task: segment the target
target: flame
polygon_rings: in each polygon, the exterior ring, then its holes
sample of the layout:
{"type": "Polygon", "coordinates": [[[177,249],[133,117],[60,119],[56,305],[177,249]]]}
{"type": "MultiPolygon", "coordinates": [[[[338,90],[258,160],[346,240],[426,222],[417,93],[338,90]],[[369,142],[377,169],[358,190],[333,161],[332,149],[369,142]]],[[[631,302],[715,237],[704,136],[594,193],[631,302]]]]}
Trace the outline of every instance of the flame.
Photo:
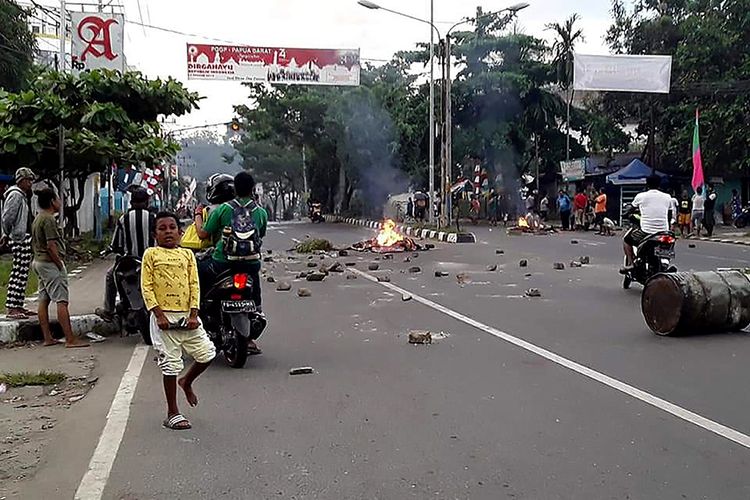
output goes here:
{"type": "Polygon", "coordinates": [[[524,228],[528,228],[529,226],[529,225],[527,221],[524,217],[519,217],[517,224],[518,227],[524,228]]]}
{"type": "Polygon", "coordinates": [[[377,245],[380,246],[387,247],[392,246],[401,241],[404,240],[404,236],[395,231],[395,227],[396,225],[394,221],[390,219],[386,219],[383,224],[383,227],[376,237],[377,245]]]}

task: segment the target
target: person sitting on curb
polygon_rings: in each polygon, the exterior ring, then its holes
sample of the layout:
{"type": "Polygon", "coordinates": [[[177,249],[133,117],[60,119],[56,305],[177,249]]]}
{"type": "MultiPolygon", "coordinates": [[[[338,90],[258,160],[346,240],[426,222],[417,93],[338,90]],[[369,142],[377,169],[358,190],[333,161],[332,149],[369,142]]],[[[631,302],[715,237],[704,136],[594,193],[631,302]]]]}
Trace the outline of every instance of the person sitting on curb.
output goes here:
{"type": "Polygon", "coordinates": [[[39,298],[38,313],[40,326],[44,337],[44,346],[50,346],[59,343],[52,337],[49,320],[49,309],[50,302],[55,302],[57,306],[57,317],[64,334],[66,347],[72,348],[79,347],[88,347],[88,343],[78,338],[73,334],[68,305],[69,301],[68,274],[64,263],[65,251],[65,245],[55,214],[59,212],[61,207],[61,201],[55,192],[49,188],[37,192],[40,211],[33,222],[31,230],[33,252],[34,256],[33,267],[38,276],[39,286],[39,298]]]}
{"type": "Polygon", "coordinates": [[[9,277],[6,300],[7,319],[26,319],[37,314],[25,308],[24,304],[32,256],[31,232],[32,218],[31,204],[32,184],[37,178],[31,169],[22,167],[17,170],[15,174],[16,185],[6,191],[2,214],[2,226],[4,238],[9,240],[13,258],[12,269],[9,277]]]}
{"type": "Polygon", "coordinates": [[[179,247],[180,229],[176,214],[161,211],[155,219],[155,235],[157,246],[146,250],[142,263],[141,285],[144,302],[151,313],[150,333],[154,349],[158,352],[157,360],[163,375],[163,384],[167,405],[167,417],[162,424],[173,431],[191,429],[191,423],[180,413],[177,402],[177,385],[182,388],[190,406],[197,406],[199,400],[191,387],[196,378],[205,371],[216,356],[216,349],[200,322],[198,316],[200,297],[197,263],[192,250],[179,247]],[[177,380],[184,367],[182,357],[183,350],[195,360],[184,376],[177,380]]]}

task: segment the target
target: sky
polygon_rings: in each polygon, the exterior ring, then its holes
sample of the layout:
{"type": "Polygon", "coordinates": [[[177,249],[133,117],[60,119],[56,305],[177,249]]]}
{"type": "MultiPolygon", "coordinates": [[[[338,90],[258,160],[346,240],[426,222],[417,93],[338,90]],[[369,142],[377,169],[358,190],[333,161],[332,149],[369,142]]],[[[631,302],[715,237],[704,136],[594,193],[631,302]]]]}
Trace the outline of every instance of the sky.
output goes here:
{"type": "MultiPolygon", "coordinates": [[[[246,89],[236,82],[187,81],[186,44],[190,42],[212,42],[207,37],[255,46],[333,48],[359,48],[363,59],[390,59],[395,52],[414,48],[416,43],[428,40],[429,26],[382,11],[365,9],[352,0],[119,0],[112,1],[124,5],[126,19],[202,36],[185,36],[163,32],[128,23],[125,29],[125,51],[128,63],[150,77],[173,77],[185,83],[189,89],[205,97],[198,110],[179,118],[172,127],[192,126],[230,121],[233,116],[233,104],[248,104],[246,89]]],[[[585,39],[577,51],[592,54],[607,54],[603,37],[609,24],[609,0],[579,0],[575,2],[556,0],[528,0],[531,5],[519,13],[519,24],[526,33],[550,39],[552,35],[543,28],[548,22],[562,22],[576,11],[580,16],[585,39]]],[[[465,17],[474,15],[479,4],[485,12],[499,10],[512,4],[517,0],[434,0],[434,18],[439,29],[444,32],[454,23],[465,17]]],[[[429,18],[430,0],[377,0],[383,6],[422,18],[429,18]]]]}

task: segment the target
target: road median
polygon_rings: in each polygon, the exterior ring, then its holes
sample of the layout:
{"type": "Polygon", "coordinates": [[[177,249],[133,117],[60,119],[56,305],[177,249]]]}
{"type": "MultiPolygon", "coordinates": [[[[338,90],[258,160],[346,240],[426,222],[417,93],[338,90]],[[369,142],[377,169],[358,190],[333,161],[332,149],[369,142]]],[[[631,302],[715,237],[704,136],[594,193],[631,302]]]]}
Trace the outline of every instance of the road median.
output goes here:
{"type": "MultiPolygon", "coordinates": [[[[414,227],[402,224],[397,224],[394,229],[398,232],[405,235],[416,238],[429,239],[447,243],[476,243],[476,238],[474,234],[469,232],[459,232],[441,231],[414,227]]],[[[326,222],[337,223],[342,223],[376,229],[382,229],[382,222],[359,218],[351,218],[333,215],[324,215],[326,222]]]]}

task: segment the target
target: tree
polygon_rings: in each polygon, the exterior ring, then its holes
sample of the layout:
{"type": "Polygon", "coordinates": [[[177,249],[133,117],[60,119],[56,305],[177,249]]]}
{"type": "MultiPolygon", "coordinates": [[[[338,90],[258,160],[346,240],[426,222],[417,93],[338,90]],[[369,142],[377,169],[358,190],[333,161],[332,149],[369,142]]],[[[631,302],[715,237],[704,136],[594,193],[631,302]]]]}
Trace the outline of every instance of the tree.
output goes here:
{"type": "Polygon", "coordinates": [[[29,166],[43,178],[53,179],[59,176],[58,157],[59,129],[63,127],[65,140],[65,176],[78,181],[73,185],[71,204],[66,207],[66,214],[75,226],[75,214],[83,201],[83,188],[87,175],[104,171],[112,165],[155,165],[179,151],[179,144],[162,134],[156,118],[161,115],[182,115],[197,107],[198,95],[187,91],[182,84],[174,80],[149,80],[136,72],[121,73],[112,71],[98,70],[77,75],[49,71],[33,81],[28,90],[18,93],[0,92],[0,164],[16,167],[29,166]]]}
{"type": "Polygon", "coordinates": [[[29,30],[27,23],[29,12],[18,6],[13,0],[0,0],[0,88],[9,91],[17,91],[25,86],[27,77],[31,71],[36,43],[34,36],[29,30]]]}
{"type": "Polygon", "coordinates": [[[655,168],[690,169],[692,125],[696,107],[701,111],[701,142],[705,168],[708,173],[723,174],[744,172],[750,165],[750,121],[747,114],[750,99],[750,51],[738,49],[750,45],[750,31],[747,24],[748,0],[660,0],[641,0],[629,9],[622,0],[612,0],[613,22],[607,33],[607,43],[615,52],[633,54],[665,54],[673,56],[671,94],[664,96],[605,93],[603,100],[608,116],[619,122],[632,121],[636,123],[638,134],[647,138],[643,154],[655,168]]]}

